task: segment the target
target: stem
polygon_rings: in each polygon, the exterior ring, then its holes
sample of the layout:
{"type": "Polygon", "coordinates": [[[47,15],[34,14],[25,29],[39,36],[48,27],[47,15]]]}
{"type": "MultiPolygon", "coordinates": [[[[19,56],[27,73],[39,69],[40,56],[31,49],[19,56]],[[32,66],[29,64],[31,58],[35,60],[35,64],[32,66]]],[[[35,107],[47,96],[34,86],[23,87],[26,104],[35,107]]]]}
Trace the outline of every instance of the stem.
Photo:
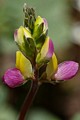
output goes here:
{"type": "Polygon", "coordinates": [[[25,118],[25,116],[29,109],[31,105],[36,94],[39,86],[38,83],[37,79],[36,81],[31,81],[31,86],[28,94],[24,102],[20,113],[19,120],[24,120],[25,118]]]}

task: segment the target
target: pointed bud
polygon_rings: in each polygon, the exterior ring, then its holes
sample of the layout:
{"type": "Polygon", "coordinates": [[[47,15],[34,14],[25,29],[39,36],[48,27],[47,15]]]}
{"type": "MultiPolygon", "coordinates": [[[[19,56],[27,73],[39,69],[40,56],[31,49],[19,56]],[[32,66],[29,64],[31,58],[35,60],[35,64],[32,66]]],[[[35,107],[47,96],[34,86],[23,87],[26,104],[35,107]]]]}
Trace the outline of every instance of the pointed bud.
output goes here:
{"type": "Polygon", "coordinates": [[[27,58],[31,59],[33,57],[35,50],[35,46],[34,41],[29,30],[28,29],[23,27],[22,25],[18,30],[15,31],[14,36],[15,41],[17,44],[19,48],[27,58]]]}
{"type": "Polygon", "coordinates": [[[25,2],[23,9],[25,17],[24,20],[24,26],[29,28],[31,32],[32,30],[33,32],[34,24],[34,23],[36,19],[35,10],[32,8],[28,7],[26,3],[25,2]]]}
{"type": "Polygon", "coordinates": [[[58,62],[55,54],[53,52],[53,54],[50,60],[47,65],[46,70],[47,78],[49,81],[57,70],[58,66],[58,62]]]}
{"type": "Polygon", "coordinates": [[[20,70],[22,74],[22,75],[26,78],[24,79],[29,78],[33,77],[33,73],[32,66],[29,60],[19,51],[17,51],[16,54],[16,68],[20,70]]]}
{"type": "Polygon", "coordinates": [[[19,86],[25,82],[24,78],[20,71],[16,68],[11,68],[13,69],[8,69],[5,73],[3,77],[3,82],[9,86],[9,87],[14,88],[18,86],[19,86]]]}
{"type": "Polygon", "coordinates": [[[52,41],[49,37],[47,37],[44,44],[43,45],[41,49],[40,53],[38,53],[36,60],[37,63],[42,63],[47,61],[50,60],[51,56],[52,57],[54,50],[53,42],[52,41]]]}
{"type": "Polygon", "coordinates": [[[36,19],[34,26],[33,34],[33,38],[34,38],[36,42],[36,46],[39,50],[40,49],[44,42],[47,35],[48,30],[48,26],[47,22],[45,18],[41,18],[39,15],[36,19]]]}
{"type": "Polygon", "coordinates": [[[61,62],[58,66],[58,69],[54,77],[55,77],[56,80],[66,80],[70,79],[75,76],[78,70],[79,66],[80,65],[76,62],[72,61],[66,61],[62,63],[61,62]]]}

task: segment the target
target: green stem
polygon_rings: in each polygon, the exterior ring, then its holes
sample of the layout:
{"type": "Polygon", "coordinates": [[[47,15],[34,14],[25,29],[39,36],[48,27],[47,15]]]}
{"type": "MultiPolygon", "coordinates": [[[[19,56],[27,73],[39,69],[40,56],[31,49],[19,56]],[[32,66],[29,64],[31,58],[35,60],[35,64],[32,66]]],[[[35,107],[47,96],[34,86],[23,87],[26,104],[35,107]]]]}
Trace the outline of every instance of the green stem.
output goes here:
{"type": "Polygon", "coordinates": [[[38,84],[38,80],[34,81],[32,81],[30,89],[28,94],[24,102],[20,113],[19,120],[24,120],[25,118],[25,116],[29,109],[31,105],[36,94],[39,86],[38,84]]]}

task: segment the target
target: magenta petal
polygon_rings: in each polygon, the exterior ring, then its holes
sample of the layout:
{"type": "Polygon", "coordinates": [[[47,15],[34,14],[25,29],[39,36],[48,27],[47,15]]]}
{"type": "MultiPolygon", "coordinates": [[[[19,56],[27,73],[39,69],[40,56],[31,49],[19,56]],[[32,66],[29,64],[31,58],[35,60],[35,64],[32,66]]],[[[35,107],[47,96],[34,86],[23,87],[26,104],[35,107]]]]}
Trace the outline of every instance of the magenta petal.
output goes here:
{"type": "Polygon", "coordinates": [[[49,44],[47,56],[49,58],[53,57],[52,56],[54,51],[54,47],[53,43],[51,39],[49,39],[49,44]]]}
{"type": "Polygon", "coordinates": [[[48,29],[48,24],[46,19],[44,17],[43,19],[46,29],[48,29]]]}
{"type": "Polygon", "coordinates": [[[55,79],[58,80],[66,80],[70,79],[75,76],[78,70],[79,66],[80,65],[76,62],[72,61],[66,61],[62,63],[61,62],[58,66],[58,69],[55,75],[55,79]]]}
{"type": "Polygon", "coordinates": [[[9,86],[9,87],[14,88],[20,85],[24,82],[24,78],[21,73],[17,68],[11,68],[13,69],[8,69],[5,73],[3,77],[3,82],[9,86]]]}
{"type": "Polygon", "coordinates": [[[14,38],[16,38],[18,33],[17,34],[18,30],[16,29],[14,33],[14,38]]]}

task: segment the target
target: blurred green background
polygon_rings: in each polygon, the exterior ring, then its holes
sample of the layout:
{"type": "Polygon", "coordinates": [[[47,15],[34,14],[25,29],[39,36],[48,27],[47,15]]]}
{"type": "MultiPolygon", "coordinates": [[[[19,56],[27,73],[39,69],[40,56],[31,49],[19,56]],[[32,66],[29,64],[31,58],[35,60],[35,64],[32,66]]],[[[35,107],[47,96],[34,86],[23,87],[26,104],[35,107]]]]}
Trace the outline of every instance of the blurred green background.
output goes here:
{"type": "MultiPolygon", "coordinates": [[[[77,44],[74,43],[73,36],[71,36],[72,25],[80,21],[80,11],[78,11],[75,0],[0,0],[0,80],[0,120],[16,120],[18,119],[18,115],[22,104],[28,92],[30,86],[30,82],[23,86],[18,88],[12,89],[8,88],[7,86],[2,83],[2,77],[5,71],[9,68],[11,68],[15,66],[15,53],[17,49],[17,47],[14,41],[14,33],[15,29],[19,28],[19,26],[23,25],[24,14],[23,13],[23,6],[25,2],[31,7],[32,7],[36,10],[36,14],[46,18],[48,22],[49,30],[49,35],[52,39],[54,43],[55,48],[55,52],[58,58],[58,62],[61,62],[65,60],[74,60],[78,62],[80,61],[80,47],[78,43],[76,42],[77,44]]],[[[54,86],[55,85],[47,84],[43,84],[40,88],[37,94],[29,112],[26,118],[28,120],[80,120],[80,74],[78,71],[78,74],[73,79],[69,81],[63,82],[54,86]]]]}

